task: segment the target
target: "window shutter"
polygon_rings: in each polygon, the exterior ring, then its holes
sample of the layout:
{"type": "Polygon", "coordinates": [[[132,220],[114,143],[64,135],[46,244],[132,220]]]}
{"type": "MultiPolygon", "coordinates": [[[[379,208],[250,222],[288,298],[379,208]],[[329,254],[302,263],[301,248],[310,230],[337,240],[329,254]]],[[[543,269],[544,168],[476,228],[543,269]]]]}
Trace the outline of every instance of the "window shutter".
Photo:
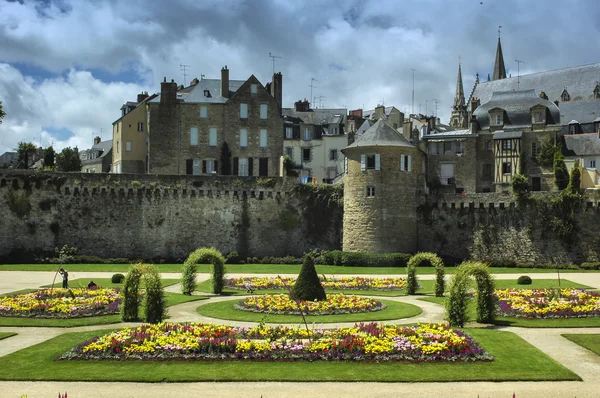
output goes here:
{"type": "Polygon", "coordinates": [[[238,175],[239,163],[239,159],[238,157],[234,157],[233,160],[233,175],[238,175]]]}
{"type": "Polygon", "coordinates": [[[203,160],[202,163],[202,173],[205,174],[206,174],[207,170],[207,167],[206,160],[203,160]]]}
{"type": "Polygon", "coordinates": [[[248,176],[253,176],[253,158],[248,158],[248,176]]]}
{"type": "Polygon", "coordinates": [[[217,175],[218,173],[218,161],[215,160],[214,163],[214,171],[217,175]]]}
{"type": "Polygon", "coordinates": [[[361,171],[365,171],[366,169],[366,156],[365,154],[361,154],[361,171]]]}
{"type": "Polygon", "coordinates": [[[380,170],[380,154],[375,154],[375,170],[380,170]]]}
{"type": "Polygon", "coordinates": [[[400,170],[403,171],[405,170],[405,166],[404,168],[405,162],[405,155],[403,154],[401,154],[400,161],[400,170]]]}
{"type": "Polygon", "coordinates": [[[193,160],[191,159],[187,159],[186,162],[186,174],[190,175],[193,174],[193,160]]]}
{"type": "Polygon", "coordinates": [[[293,138],[295,139],[299,139],[300,137],[300,125],[293,125],[293,138]]]}
{"type": "Polygon", "coordinates": [[[412,168],[412,157],[411,155],[407,155],[407,171],[410,172],[411,172],[412,168]]]}

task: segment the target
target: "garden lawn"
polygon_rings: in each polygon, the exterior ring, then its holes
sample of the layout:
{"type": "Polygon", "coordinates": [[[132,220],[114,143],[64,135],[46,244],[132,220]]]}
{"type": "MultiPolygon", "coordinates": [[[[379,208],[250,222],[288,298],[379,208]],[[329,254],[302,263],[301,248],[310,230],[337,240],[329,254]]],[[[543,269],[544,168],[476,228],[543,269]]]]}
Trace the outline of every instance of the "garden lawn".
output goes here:
{"type": "MultiPolygon", "coordinates": [[[[301,264],[225,264],[226,273],[287,274],[299,274],[301,264]]],[[[382,274],[399,275],[406,274],[406,267],[349,267],[325,265],[316,265],[318,274],[370,274],[375,275],[382,274]]],[[[125,274],[130,268],[131,264],[68,264],[64,267],[70,272],[120,272],[125,274]]],[[[56,272],[56,264],[4,264],[0,266],[0,271],[43,271],[56,272]]],[[[493,274],[529,274],[554,272],[557,270],[550,268],[503,268],[491,267],[489,271],[493,274]]],[[[157,264],[159,272],[168,273],[182,273],[183,264],[157,264]]],[[[416,274],[435,274],[435,267],[419,267],[416,274]]],[[[210,273],[210,264],[199,264],[198,273],[210,273]]],[[[584,272],[598,273],[600,270],[574,270],[560,270],[561,274],[573,272],[579,273],[584,272]]],[[[446,267],[446,273],[453,274],[457,267],[446,267]]]]}
{"type": "Polygon", "coordinates": [[[94,381],[123,382],[245,381],[354,381],[399,382],[488,381],[536,381],[581,380],[578,376],[511,332],[480,329],[464,329],[467,333],[477,340],[485,350],[495,357],[494,362],[466,363],[360,363],[314,361],[310,362],[174,361],[167,362],[119,361],[53,361],[73,347],[107,331],[85,332],[64,334],[42,343],[11,354],[2,358],[3,370],[0,374],[0,380],[94,381]]]}
{"type": "MultiPolygon", "coordinates": [[[[107,315],[90,317],[67,319],[42,319],[30,318],[8,317],[0,317],[0,326],[21,327],[74,327],[118,323],[122,322],[120,313],[113,315],[107,315]]],[[[186,302],[207,299],[207,297],[195,296],[188,296],[181,294],[166,292],[165,295],[167,299],[167,306],[172,306],[186,302]]],[[[143,306],[140,310],[140,317],[143,313],[143,306]]]]}
{"type": "Polygon", "coordinates": [[[600,334],[562,334],[562,336],[575,343],[587,349],[600,356],[600,334]]]}
{"type": "MultiPolygon", "coordinates": [[[[505,317],[501,316],[496,318],[494,324],[508,326],[531,328],[566,328],[589,327],[600,327],[600,317],[590,318],[572,318],[550,319],[531,319],[512,317],[505,317]]],[[[471,300],[467,312],[469,321],[476,321],[476,305],[474,300],[471,300]]],[[[421,300],[444,305],[444,298],[440,297],[424,297],[419,299],[421,300]]]]}
{"type": "MultiPolygon", "coordinates": [[[[421,314],[423,309],[414,305],[385,300],[379,300],[387,306],[385,309],[373,312],[350,314],[311,316],[306,316],[306,321],[310,323],[347,322],[378,321],[398,319],[412,317],[421,314]]],[[[269,323],[303,323],[302,315],[277,315],[271,314],[250,312],[234,309],[233,305],[240,300],[229,300],[227,301],[209,303],[198,307],[197,312],[204,316],[221,319],[240,321],[262,322],[269,323]]]]}
{"type": "MultiPolygon", "coordinates": [[[[97,286],[104,288],[123,288],[124,284],[122,283],[112,283],[110,278],[95,278],[93,280],[97,286]]],[[[69,287],[73,288],[78,287],[85,288],[92,279],[84,278],[69,280],[69,287]]],[[[162,285],[164,287],[170,286],[178,283],[181,281],[178,279],[161,279],[162,285]]],[[[62,287],[62,280],[57,280],[53,287],[62,287]]],[[[145,288],[143,277],[140,286],[141,289],[145,288]]],[[[41,287],[48,288],[52,287],[52,283],[41,287]]]]}
{"type": "Polygon", "coordinates": [[[6,332],[0,332],[0,340],[2,340],[15,335],[18,333],[6,332]]]}

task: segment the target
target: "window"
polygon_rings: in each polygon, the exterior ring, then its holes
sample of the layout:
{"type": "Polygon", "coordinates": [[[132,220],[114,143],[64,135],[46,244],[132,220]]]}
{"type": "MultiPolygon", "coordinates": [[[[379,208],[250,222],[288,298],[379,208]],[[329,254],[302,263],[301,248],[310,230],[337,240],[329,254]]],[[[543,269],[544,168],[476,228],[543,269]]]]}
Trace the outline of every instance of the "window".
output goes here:
{"type": "Polygon", "coordinates": [[[444,153],[451,153],[452,151],[452,142],[445,142],[443,143],[444,153]]]}
{"type": "Polygon", "coordinates": [[[311,160],[311,150],[310,148],[306,148],[302,150],[302,158],[303,162],[310,162],[311,160]]]}
{"type": "Polygon", "coordinates": [[[248,176],[248,158],[239,158],[238,165],[238,175],[241,176],[248,176]]]}
{"type": "Polygon", "coordinates": [[[267,119],[268,109],[268,105],[266,104],[260,104],[260,118],[261,120],[265,120],[267,119]]]}
{"type": "Polygon", "coordinates": [[[138,122],[137,127],[137,131],[139,132],[143,132],[143,122],[138,122]]]}
{"type": "Polygon", "coordinates": [[[210,128],[209,133],[209,146],[217,146],[217,128],[210,128]]]}
{"type": "Polygon", "coordinates": [[[534,158],[538,156],[541,150],[541,146],[540,144],[536,142],[532,142],[531,145],[531,154],[532,158],[534,158]]]}
{"type": "Polygon", "coordinates": [[[502,118],[502,114],[498,113],[493,115],[493,124],[497,126],[501,126],[503,123],[502,118]]]}
{"type": "Polygon", "coordinates": [[[366,196],[369,197],[375,197],[375,187],[373,186],[367,186],[366,191],[366,196]]]}
{"type": "Polygon", "coordinates": [[[240,146],[241,148],[245,148],[248,147],[248,133],[247,129],[241,129],[240,132],[240,146]]]}
{"type": "Polygon", "coordinates": [[[116,141],[116,152],[119,153],[120,149],[119,145],[119,141],[116,141]]]}
{"type": "Polygon", "coordinates": [[[588,167],[592,168],[595,168],[596,166],[596,160],[590,160],[589,164],[590,166],[588,167]]]}
{"type": "Polygon", "coordinates": [[[429,154],[435,155],[439,155],[441,151],[441,147],[442,143],[438,142],[433,142],[435,143],[431,143],[429,149],[429,154]]]}
{"type": "Polygon", "coordinates": [[[293,135],[293,128],[291,127],[286,127],[285,130],[285,138],[288,139],[292,139],[293,135]]]}
{"type": "Polygon", "coordinates": [[[241,103],[240,106],[240,118],[245,119],[249,118],[248,117],[248,104],[244,103],[241,103]]]}
{"type": "Polygon", "coordinates": [[[258,85],[256,84],[251,84],[251,92],[252,94],[256,94],[257,93],[257,89],[258,85]]]}
{"type": "Polygon", "coordinates": [[[285,151],[286,156],[290,157],[293,161],[293,148],[291,147],[287,147],[286,146],[285,151]]]}
{"type": "Polygon", "coordinates": [[[198,128],[195,127],[190,129],[190,145],[195,146],[199,145],[198,144],[198,128]]]}
{"type": "Polygon", "coordinates": [[[262,129],[260,130],[259,141],[259,146],[262,148],[266,148],[268,145],[268,135],[267,130],[262,129]]]}
{"type": "Polygon", "coordinates": [[[509,139],[505,139],[507,140],[502,140],[502,149],[505,150],[512,150],[512,141],[509,139]]]}
{"type": "Polygon", "coordinates": [[[337,161],[338,157],[338,151],[335,149],[331,149],[329,155],[329,160],[333,161],[337,161]]]}
{"type": "Polygon", "coordinates": [[[215,165],[215,161],[213,160],[206,160],[205,163],[206,167],[205,169],[206,173],[211,174],[216,171],[215,165]]]}
{"type": "Polygon", "coordinates": [[[310,128],[306,127],[304,131],[304,137],[303,139],[307,141],[311,139],[310,128]]]}
{"type": "Polygon", "coordinates": [[[131,152],[132,150],[132,142],[130,141],[126,141],[126,152],[131,152]]]}
{"type": "Polygon", "coordinates": [[[482,180],[485,181],[489,181],[493,180],[493,174],[492,169],[493,171],[493,165],[491,164],[483,164],[482,176],[482,180]]]}
{"type": "Polygon", "coordinates": [[[362,171],[369,170],[380,170],[380,154],[368,155],[362,154],[361,157],[361,169],[362,171]]]}
{"type": "Polygon", "coordinates": [[[200,175],[200,160],[196,159],[194,159],[193,162],[193,175],[200,175]]]}
{"type": "Polygon", "coordinates": [[[412,156],[410,155],[401,155],[400,162],[400,170],[402,171],[406,171],[410,172],[412,169],[412,156]]]}
{"type": "Polygon", "coordinates": [[[455,184],[454,171],[454,163],[441,163],[440,166],[440,180],[442,185],[446,185],[455,184]]]}
{"type": "Polygon", "coordinates": [[[502,173],[505,174],[511,174],[512,172],[512,167],[511,163],[507,162],[503,162],[505,163],[502,163],[502,173]]]}
{"type": "Polygon", "coordinates": [[[533,112],[533,123],[542,123],[544,122],[543,117],[543,113],[540,111],[535,111],[537,112],[533,112]]]}
{"type": "Polygon", "coordinates": [[[200,118],[208,118],[208,107],[206,106],[201,106],[200,109],[200,118]]]}
{"type": "Polygon", "coordinates": [[[492,140],[485,140],[484,143],[484,149],[488,151],[492,151],[492,140]]]}
{"type": "Polygon", "coordinates": [[[455,145],[456,149],[455,150],[457,154],[461,154],[464,153],[464,143],[462,142],[456,142],[455,145]]]}

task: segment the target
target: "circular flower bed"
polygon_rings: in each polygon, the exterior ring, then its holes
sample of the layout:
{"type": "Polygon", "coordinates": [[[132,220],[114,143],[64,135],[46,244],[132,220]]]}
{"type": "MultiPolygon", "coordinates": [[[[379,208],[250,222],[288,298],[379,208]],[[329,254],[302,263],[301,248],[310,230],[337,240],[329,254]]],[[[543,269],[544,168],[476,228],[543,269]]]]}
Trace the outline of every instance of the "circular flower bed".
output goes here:
{"type": "Polygon", "coordinates": [[[337,294],[327,295],[327,299],[323,301],[300,301],[298,303],[285,294],[267,295],[249,297],[234,305],[234,308],[245,311],[273,314],[297,315],[302,313],[298,306],[299,303],[304,314],[315,315],[348,314],[378,311],[384,309],[385,305],[375,299],[350,295],[337,294]]]}
{"type": "Polygon", "coordinates": [[[118,314],[121,300],[118,290],[112,289],[90,289],[80,288],[68,289],[57,288],[39,290],[34,292],[4,297],[0,297],[0,316],[9,317],[54,318],[74,318],[113,314],[118,314]]]}
{"type": "MultiPolygon", "coordinates": [[[[338,290],[378,290],[382,291],[399,290],[406,288],[406,279],[398,277],[382,278],[374,278],[352,277],[330,278],[320,277],[321,283],[325,289],[338,290]]],[[[274,290],[293,286],[295,282],[295,278],[289,277],[240,277],[238,278],[227,278],[225,281],[225,286],[233,289],[246,290],[265,290],[269,289],[274,290]]]]}
{"type": "Polygon", "coordinates": [[[309,331],[299,328],[257,326],[253,329],[201,323],[177,324],[162,323],[157,325],[145,325],[135,328],[128,328],[99,337],[78,346],[63,355],[58,359],[121,360],[257,360],[284,361],[346,360],[359,361],[402,361],[419,362],[492,361],[492,357],[486,352],[469,336],[444,324],[425,324],[409,327],[373,323],[356,325],[350,328],[309,331]]]}
{"type": "Polygon", "coordinates": [[[600,293],[596,292],[591,292],[580,289],[499,289],[494,292],[499,301],[499,315],[529,318],[563,318],[596,317],[600,316],[600,293]]]}

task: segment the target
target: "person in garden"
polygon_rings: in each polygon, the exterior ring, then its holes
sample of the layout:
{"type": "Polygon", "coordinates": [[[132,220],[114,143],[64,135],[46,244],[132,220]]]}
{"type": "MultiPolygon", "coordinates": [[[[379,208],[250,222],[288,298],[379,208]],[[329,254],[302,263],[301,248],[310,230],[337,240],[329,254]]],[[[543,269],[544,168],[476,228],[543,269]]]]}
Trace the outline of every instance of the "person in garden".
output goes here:
{"type": "Polygon", "coordinates": [[[61,268],[59,270],[60,275],[61,274],[63,282],[62,285],[63,288],[66,289],[68,288],[68,277],[69,277],[68,273],[65,269],[61,268]]]}
{"type": "Polygon", "coordinates": [[[97,284],[92,280],[88,283],[87,288],[90,289],[95,289],[97,288],[97,284]]]}

